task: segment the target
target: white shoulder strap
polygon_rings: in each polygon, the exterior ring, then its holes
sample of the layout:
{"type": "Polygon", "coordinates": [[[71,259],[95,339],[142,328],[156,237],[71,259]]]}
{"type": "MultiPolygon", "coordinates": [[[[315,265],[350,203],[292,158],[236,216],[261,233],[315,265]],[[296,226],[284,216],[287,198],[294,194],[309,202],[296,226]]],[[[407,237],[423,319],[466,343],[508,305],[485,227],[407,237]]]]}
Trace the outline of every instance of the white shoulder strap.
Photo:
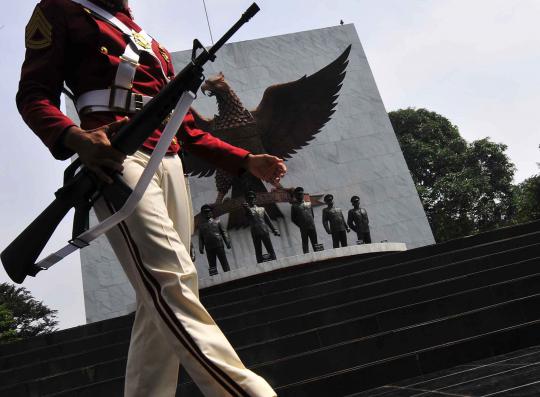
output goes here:
{"type": "Polygon", "coordinates": [[[138,52],[144,51],[153,56],[160,66],[162,72],[166,79],[168,79],[167,75],[163,69],[162,63],[152,49],[152,44],[153,38],[143,30],[137,32],[126,25],[112,14],[88,0],[71,0],[74,2],[79,4],[89,10],[92,14],[113,26],[129,37],[131,43],[137,48],[138,52]]]}
{"type": "Polygon", "coordinates": [[[114,16],[107,11],[95,4],[87,0],[72,0],[72,1],[81,5],[96,14],[101,18],[117,28],[127,35],[131,36],[131,29],[127,27],[124,23],[114,16]]]}

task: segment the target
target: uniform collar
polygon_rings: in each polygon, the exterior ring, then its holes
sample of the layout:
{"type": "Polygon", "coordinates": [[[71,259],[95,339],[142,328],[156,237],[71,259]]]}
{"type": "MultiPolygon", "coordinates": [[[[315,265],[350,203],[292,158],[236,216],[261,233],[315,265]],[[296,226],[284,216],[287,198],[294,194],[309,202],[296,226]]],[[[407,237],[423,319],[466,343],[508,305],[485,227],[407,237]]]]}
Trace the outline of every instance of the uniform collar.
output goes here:
{"type": "Polygon", "coordinates": [[[90,1],[99,6],[105,9],[110,12],[116,13],[117,12],[121,12],[127,15],[131,18],[132,17],[131,10],[129,7],[125,7],[116,5],[115,3],[109,0],[90,0],[90,1]]]}

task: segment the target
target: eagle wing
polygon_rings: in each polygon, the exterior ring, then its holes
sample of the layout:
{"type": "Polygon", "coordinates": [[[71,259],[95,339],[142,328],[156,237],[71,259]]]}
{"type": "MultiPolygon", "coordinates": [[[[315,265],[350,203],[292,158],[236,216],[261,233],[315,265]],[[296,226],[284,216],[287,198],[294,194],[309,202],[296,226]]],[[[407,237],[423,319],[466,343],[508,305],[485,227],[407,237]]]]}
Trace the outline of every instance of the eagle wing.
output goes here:
{"type": "MultiPolygon", "coordinates": [[[[216,167],[212,164],[197,156],[188,152],[183,152],[183,162],[184,172],[190,176],[205,177],[212,176],[216,171],[216,167]]],[[[213,119],[206,118],[198,113],[194,108],[189,108],[194,117],[196,126],[205,131],[213,134],[213,119]]]]}
{"type": "Polygon", "coordinates": [[[351,46],[349,45],[337,59],[313,75],[303,77],[298,80],[292,82],[270,86],[265,91],[261,102],[256,110],[252,112],[257,122],[257,126],[262,136],[264,146],[268,153],[284,159],[290,158],[296,151],[310,142],[329,120],[334,111],[339,92],[344,78],[351,46]]]}

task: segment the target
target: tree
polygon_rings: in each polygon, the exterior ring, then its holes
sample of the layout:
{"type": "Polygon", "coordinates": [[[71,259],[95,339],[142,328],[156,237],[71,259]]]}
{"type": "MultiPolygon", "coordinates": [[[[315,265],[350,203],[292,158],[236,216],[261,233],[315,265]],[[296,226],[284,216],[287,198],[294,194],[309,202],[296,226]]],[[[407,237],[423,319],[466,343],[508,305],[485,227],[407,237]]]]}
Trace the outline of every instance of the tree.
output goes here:
{"type": "Polygon", "coordinates": [[[16,322],[11,311],[4,306],[5,305],[0,305],[0,344],[7,343],[18,340],[19,338],[17,335],[16,322]]]}
{"type": "Polygon", "coordinates": [[[515,209],[515,223],[521,223],[538,219],[540,219],[540,174],[539,174],[527,179],[515,187],[514,201],[515,209]]]}
{"type": "Polygon", "coordinates": [[[513,213],[512,180],[515,168],[505,153],[506,145],[491,142],[487,137],[469,144],[461,136],[457,127],[444,117],[428,110],[408,108],[390,112],[389,116],[401,146],[406,161],[422,202],[437,242],[468,235],[487,230],[509,223],[513,213]]]}
{"type": "Polygon", "coordinates": [[[0,341],[4,341],[26,338],[55,331],[58,323],[56,319],[57,310],[51,310],[41,302],[35,300],[27,289],[23,287],[19,287],[6,283],[0,283],[0,341]]]}

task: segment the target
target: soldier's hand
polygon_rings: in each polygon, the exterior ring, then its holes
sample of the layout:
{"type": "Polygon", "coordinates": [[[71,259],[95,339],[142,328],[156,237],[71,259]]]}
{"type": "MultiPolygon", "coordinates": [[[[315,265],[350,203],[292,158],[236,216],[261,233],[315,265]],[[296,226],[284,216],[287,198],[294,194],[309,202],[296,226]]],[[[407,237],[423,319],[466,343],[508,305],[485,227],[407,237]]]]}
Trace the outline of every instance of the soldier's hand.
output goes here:
{"type": "Polygon", "coordinates": [[[199,250],[199,251],[201,255],[204,254],[204,250],[202,249],[199,250]]]}
{"type": "Polygon", "coordinates": [[[230,244],[226,244],[226,247],[229,249],[231,249],[231,245],[230,244]]]}
{"type": "Polygon", "coordinates": [[[126,157],[124,154],[112,147],[109,138],[113,136],[123,126],[128,122],[127,118],[92,130],[84,130],[78,127],[72,127],[68,130],[64,139],[64,145],[69,149],[74,151],[78,154],[81,161],[87,168],[96,174],[99,179],[106,183],[113,183],[113,179],[109,176],[107,171],[113,171],[122,172],[123,168],[122,164],[126,157]]]}
{"type": "Polygon", "coordinates": [[[274,231],[273,232],[274,235],[279,237],[280,236],[280,232],[276,230],[274,231]]]}
{"type": "Polygon", "coordinates": [[[347,233],[348,233],[352,230],[350,228],[346,228],[347,233]]]}
{"type": "Polygon", "coordinates": [[[287,168],[283,160],[275,156],[264,154],[255,155],[251,154],[245,159],[244,168],[248,170],[252,174],[262,180],[270,183],[274,185],[278,184],[287,171],[287,168]]]}

